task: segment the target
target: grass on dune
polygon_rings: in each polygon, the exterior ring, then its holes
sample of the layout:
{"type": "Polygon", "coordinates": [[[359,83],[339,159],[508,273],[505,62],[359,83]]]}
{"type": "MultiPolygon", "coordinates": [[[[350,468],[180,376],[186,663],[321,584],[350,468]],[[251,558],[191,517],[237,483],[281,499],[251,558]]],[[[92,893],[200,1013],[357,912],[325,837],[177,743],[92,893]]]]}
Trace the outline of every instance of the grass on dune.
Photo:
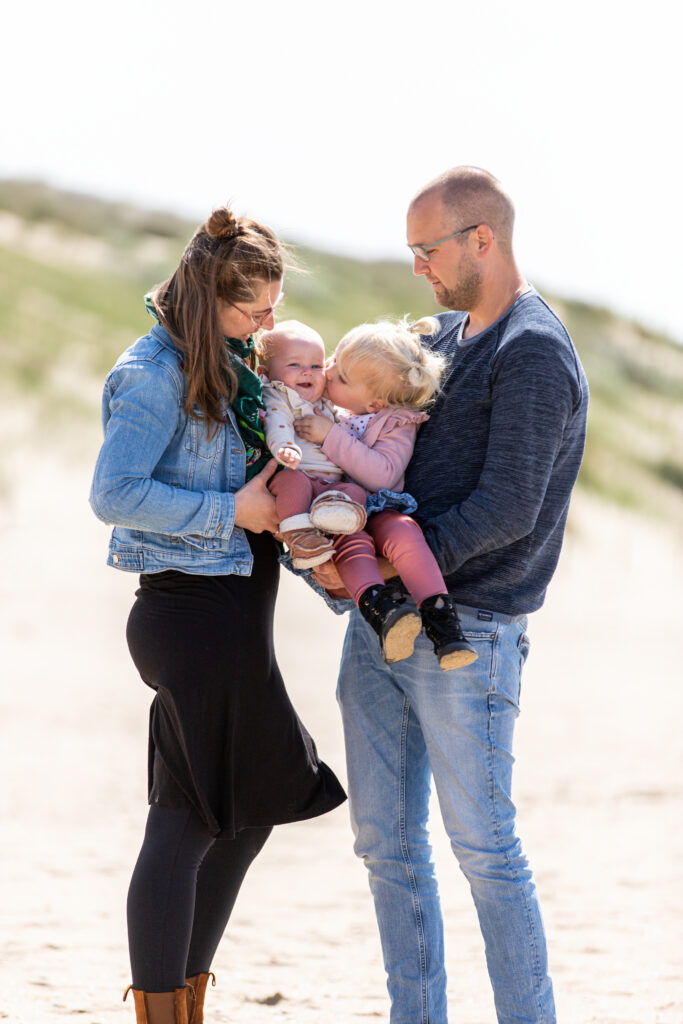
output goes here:
{"type": "MultiPolygon", "coordinates": [[[[173,216],[55,190],[33,183],[0,182],[0,229],[3,214],[14,233],[10,240],[0,237],[0,355],[3,365],[2,392],[32,398],[37,408],[61,408],[63,417],[78,411],[92,416],[103,376],[120,353],[151,325],[141,297],[172,271],[195,225],[173,216]]],[[[681,519],[683,508],[683,348],[597,306],[548,297],[570,330],[592,387],[588,437],[580,485],[614,502],[681,519]]],[[[293,245],[293,262],[299,267],[287,273],[280,317],[301,319],[321,332],[329,352],[352,325],[384,316],[415,318],[437,312],[429,287],[412,275],[410,262],[362,261],[293,245]]]]}

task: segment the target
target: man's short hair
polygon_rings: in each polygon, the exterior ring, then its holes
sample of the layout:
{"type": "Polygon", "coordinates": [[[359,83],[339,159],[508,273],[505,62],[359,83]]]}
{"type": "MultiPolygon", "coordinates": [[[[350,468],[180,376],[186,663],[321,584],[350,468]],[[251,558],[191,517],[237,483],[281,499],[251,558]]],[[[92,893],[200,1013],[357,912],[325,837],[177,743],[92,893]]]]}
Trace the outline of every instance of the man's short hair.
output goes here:
{"type": "Polygon", "coordinates": [[[512,239],[515,213],[512,201],[499,182],[492,174],[480,168],[471,166],[458,166],[443,173],[424,186],[413,198],[411,206],[429,196],[440,195],[445,209],[454,228],[475,224],[485,223],[490,227],[502,252],[512,257],[512,239]]]}

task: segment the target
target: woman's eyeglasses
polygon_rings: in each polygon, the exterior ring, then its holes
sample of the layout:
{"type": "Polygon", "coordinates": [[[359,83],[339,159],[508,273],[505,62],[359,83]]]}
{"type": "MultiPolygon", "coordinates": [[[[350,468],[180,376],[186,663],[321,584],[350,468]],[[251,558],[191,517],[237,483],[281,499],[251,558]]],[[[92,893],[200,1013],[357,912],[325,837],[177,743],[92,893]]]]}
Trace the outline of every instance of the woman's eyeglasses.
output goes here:
{"type": "Polygon", "coordinates": [[[265,321],[271,316],[284,297],[284,293],[281,293],[273,305],[263,311],[251,312],[245,310],[233,303],[225,300],[227,304],[239,312],[253,323],[255,328],[260,328],[265,321]]]}

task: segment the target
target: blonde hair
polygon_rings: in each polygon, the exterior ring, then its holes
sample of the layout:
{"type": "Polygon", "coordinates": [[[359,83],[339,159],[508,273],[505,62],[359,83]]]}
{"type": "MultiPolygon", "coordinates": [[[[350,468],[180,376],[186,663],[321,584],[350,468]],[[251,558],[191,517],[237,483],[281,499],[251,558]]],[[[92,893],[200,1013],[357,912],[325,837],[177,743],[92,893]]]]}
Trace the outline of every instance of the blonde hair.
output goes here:
{"type": "Polygon", "coordinates": [[[356,366],[361,368],[364,382],[375,399],[380,399],[391,407],[419,410],[431,403],[438,392],[446,361],[421,343],[419,335],[432,336],[440,331],[440,323],[433,317],[426,317],[412,323],[406,317],[399,321],[381,320],[373,324],[365,323],[353,328],[340,340],[336,353],[336,364],[343,375],[356,366]]]}
{"type": "Polygon", "coordinates": [[[255,352],[258,357],[260,364],[266,366],[276,353],[280,342],[288,340],[299,340],[312,341],[320,344],[324,352],[324,342],[319,333],[312,328],[294,319],[278,322],[272,329],[261,332],[255,340],[255,352]]]}

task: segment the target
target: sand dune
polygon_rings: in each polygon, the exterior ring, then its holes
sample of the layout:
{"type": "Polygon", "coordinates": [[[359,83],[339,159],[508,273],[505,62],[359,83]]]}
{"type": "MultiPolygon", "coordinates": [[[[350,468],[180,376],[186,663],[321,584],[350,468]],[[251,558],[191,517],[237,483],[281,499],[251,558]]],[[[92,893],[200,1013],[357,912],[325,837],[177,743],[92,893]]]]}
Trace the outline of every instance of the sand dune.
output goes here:
{"type": "MultiPolygon", "coordinates": [[[[516,796],[522,833],[535,868],[550,935],[552,965],[561,1024],[681,1024],[683,1013],[681,972],[683,867],[681,719],[683,642],[681,625],[683,546],[673,531],[583,500],[572,509],[572,529],[547,606],[531,622],[532,651],[525,678],[517,745],[516,796]]],[[[14,1024],[40,1024],[72,1018],[95,1024],[133,1020],[133,1008],[120,1002],[129,979],[124,918],[125,893],[145,818],[147,692],[130,664],[122,633],[137,579],[104,566],[107,531],[92,518],[87,503],[89,448],[79,460],[15,452],[6,463],[11,489],[2,507],[0,656],[2,660],[2,907],[0,970],[0,1018],[14,1024]]],[[[386,991],[365,872],[353,855],[345,806],[320,820],[278,828],[250,874],[214,967],[219,986],[207,996],[207,1021],[311,1024],[388,1019],[386,991]]],[[[277,622],[277,653],[295,703],[327,762],[344,777],[343,743],[333,689],[345,619],[334,617],[300,580],[284,578],[277,622]]],[[[495,1019],[479,934],[467,887],[448,852],[435,809],[434,840],[446,916],[452,1021],[491,1024],[495,1019]]]]}

